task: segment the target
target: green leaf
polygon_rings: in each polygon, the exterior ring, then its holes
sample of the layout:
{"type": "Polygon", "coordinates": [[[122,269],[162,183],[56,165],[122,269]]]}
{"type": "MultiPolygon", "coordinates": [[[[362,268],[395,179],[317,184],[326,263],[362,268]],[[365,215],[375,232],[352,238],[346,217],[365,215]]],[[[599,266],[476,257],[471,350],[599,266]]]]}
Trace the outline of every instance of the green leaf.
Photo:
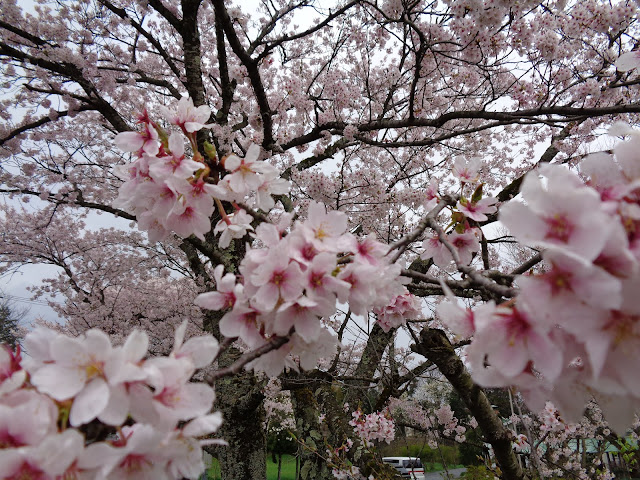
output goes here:
{"type": "Polygon", "coordinates": [[[310,461],[306,461],[308,462],[305,462],[300,471],[300,476],[302,480],[306,480],[307,479],[312,468],[312,462],[310,461]]]}
{"type": "Polygon", "coordinates": [[[322,435],[316,430],[312,430],[309,432],[309,436],[314,439],[316,440],[320,440],[322,439],[322,435]]]}
{"type": "Polygon", "coordinates": [[[215,162],[217,157],[217,152],[215,146],[207,141],[205,141],[204,144],[204,149],[205,153],[210,160],[215,162]]]}
{"type": "Polygon", "coordinates": [[[480,184],[476,189],[473,194],[472,197],[472,203],[476,203],[482,199],[483,189],[483,185],[485,184],[480,184]]]}
{"type": "Polygon", "coordinates": [[[453,212],[451,217],[452,223],[464,223],[465,217],[463,213],[461,212],[456,212],[458,211],[454,212],[453,212]]]}

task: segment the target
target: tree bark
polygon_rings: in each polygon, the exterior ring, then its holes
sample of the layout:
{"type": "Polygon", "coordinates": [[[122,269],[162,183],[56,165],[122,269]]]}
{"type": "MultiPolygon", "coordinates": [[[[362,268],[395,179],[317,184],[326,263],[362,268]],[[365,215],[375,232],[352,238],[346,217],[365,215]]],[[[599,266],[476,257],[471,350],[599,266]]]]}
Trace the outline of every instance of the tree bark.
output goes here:
{"type": "Polygon", "coordinates": [[[480,386],[476,385],[460,359],[455,352],[445,333],[438,329],[424,328],[420,336],[420,342],[411,346],[414,351],[424,356],[435,364],[456,390],[467,407],[475,417],[485,437],[485,441],[492,445],[497,462],[502,472],[502,478],[506,480],[524,480],[528,478],[523,471],[512,448],[512,434],[504,425],[494,410],[480,386]]]}
{"type": "Polygon", "coordinates": [[[320,410],[311,386],[305,386],[304,387],[291,389],[291,395],[298,436],[298,440],[301,444],[299,477],[303,480],[319,479],[318,480],[333,478],[326,462],[318,453],[324,453],[323,435],[320,432],[319,418],[320,410]]]}
{"type": "MultiPolygon", "coordinates": [[[[266,437],[263,427],[265,419],[263,385],[252,372],[242,371],[240,374],[219,379],[215,384],[216,396],[213,408],[222,412],[224,421],[216,436],[228,442],[228,446],[213,447],[207,450],[219,460],[222,480],[266,480],[266,462],[267,448],[266,437]]],[[[204,328],[219,338],[219,321],[224,312],[206,310],[205,315],[204,328]]],[[[232,346],[220,355],[218,362],[218,368],[228,367],[241,356],[242,352],[232,346]]]]}
{"type": "MultiPolygon", "coordinates": [[[[216,408],[223,412],[224,422],[217,436],[227,441],[229,445],[215,448],[215,453],[220,463],[222,480],[266,480],[266,438],[263,427],[265,416],[263,405],[262,382],[258,381],[252,372],[244,371],[240,374],[232,377],[225,377],[216,382],[216,408]]],[[[232,364],[242,354],[238,350],[231,348],[219,358],[219,365],[222,369],[232,364]]]]}

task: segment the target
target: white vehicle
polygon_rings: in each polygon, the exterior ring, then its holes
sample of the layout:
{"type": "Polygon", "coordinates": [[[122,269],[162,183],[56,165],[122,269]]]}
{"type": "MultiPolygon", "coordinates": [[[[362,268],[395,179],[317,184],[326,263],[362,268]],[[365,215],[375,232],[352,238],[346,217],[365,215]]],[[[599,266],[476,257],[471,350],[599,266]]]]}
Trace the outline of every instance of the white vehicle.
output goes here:
{"type": "Polygon", "coordinates": [[[381,461],[394,467],[402,477],[414,480],[424,480],[424,468],[420,458],[414,457],[383,457],[381,461]]]}

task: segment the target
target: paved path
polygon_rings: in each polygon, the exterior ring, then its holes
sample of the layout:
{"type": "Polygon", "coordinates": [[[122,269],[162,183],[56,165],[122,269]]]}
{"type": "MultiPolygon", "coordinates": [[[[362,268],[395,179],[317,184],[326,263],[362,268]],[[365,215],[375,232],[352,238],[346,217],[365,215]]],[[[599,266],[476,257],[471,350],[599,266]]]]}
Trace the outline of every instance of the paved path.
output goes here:
{"type": "MultiPolygon", "coordinates": [[[[424,480],[442,480],[446,478],[446,474],[444,470],[439,472],[424,473],[424,480]]],[[[449,469],[449,472],[452,478],[458,478],[462,473],[466,471],[466,468],[458,468],[454,469],[449,469]]]]}

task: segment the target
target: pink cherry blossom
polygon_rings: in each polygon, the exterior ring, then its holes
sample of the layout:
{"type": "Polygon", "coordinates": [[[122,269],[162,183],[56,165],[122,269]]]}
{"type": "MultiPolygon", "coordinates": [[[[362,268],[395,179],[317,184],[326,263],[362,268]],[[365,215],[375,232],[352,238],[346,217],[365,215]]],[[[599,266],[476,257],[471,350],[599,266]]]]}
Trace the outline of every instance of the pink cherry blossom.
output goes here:
{"type": "Polygon", "coordinates": [[[388,305],[383,308],[374,308],[373,311],[377,316],[377,321],[385,332],[389,331],[391,328],[395,328],[405,324],[408,319],[419,320],[422,316],[422,311],[421,300],[407,291],[404,294],[396,296],[388,305]]]}
{"type": "Polygon", "coordinates": [[[214,270],[214,276],[217,291],[213,292],[208,292],[198,295],[194,301],[199,307],[215,310],[222,310],[231,308],[235,305],[237,298],[241,296],[243,289],[242,284],[236,284],[236,276],[231,273],[222,276],[224,269],[223,265],[218,265],[214,270]]]}
{"type": "Polygon", "coordinates": [[[210,117],[211,111],[209,107],[205,105],[194,107],[193,100],[189,97],[183,96],[179,101],[177,105],[176,110],[162,109],[164,115],[171,123],[180,127],[187,133],[192,133],[204,128],[210,128],[206,123],[210,117]]]}
{"type": "Polygon", "coordinates": [[[143,132],[122,132],[117,135],[114,140],[115,144],[122,150],[135,153],[142,152],[150,156],[154,156],[158,154],[160,145],[157,130],[149,123],[143,123],[143,132]]]}
{"type": "Polygon", "coordinates": [[[462,201],[458,201],[455,207],[467,217],[478,222],[482,222],[488,220],[487,214],[492,214],[496,212],[498,208],[494,205],[498,202],[496,198],[487,197],[475,202],[466,200],[463,204],[462,201]]]}
{"type": "Polygon", "coordinates": [[[313,244],[319,251],[339,248],[338,243],[338,238],[345,232],[347,225],[347,219],[345,214],[341,212],[335,211],[326,212],[324,205],[313,201],[309,206],[307,221],[301,225],[301,231],[305,239],[313,244]]]}
{"type": "Polygon", "coordinates": [[[295,300],[302,292],[303,286],[302,282],[303,276],[302,271],[296,262],[290,262],[287,252],[287,245],[283,242],[277,246],[263,264],[258,267],[252,275],[251,280],[253,284],[259,287],[259,288],[254,298],[255,306],[266,311],[272,310],[276,305],[280,298],[284,301],[288,301],[295,300]]]}
{"type": "Polygon", "coordinates": [[[546,189],[536,174],[532,172],[525,177],[521,190],[526,205],[520,202],[512,201],[501,208],[500,219],[520,241],[528,245],[545,247],[554,246],[566,248],[590,260],[594,259],[601,251],[607,240],[607,235],[612,219],[602,208],[599,195],[591,189],[573,185],[580,181],[578,177],[562,172],[562,168],[546,170],[548,182],[546,189]],[[601,226],[596,232],[592,227],[594,223],[601,226]],[[554,182],[564,185],[553,189],[554,182]]]}
{"type": "Polygon", "coordinates": [[[226,249],[229,245],[232,239],[236,239],[243,238],[248,232],[254,228],[251,225],[253,219],[245,210],[241,209],[236,212],[236,213],[227,215],[231,223],[227,223],[224,219],[219,221],[214,229],[215,234],[222,232],[219,241],[219,246],[226,249]]]}
{"type": "Polygon", "coordinates": [[[452,171],[453,175],[463,182],[470,183],[475,183],[478,178],[478,173],[482,165],[482,160],[477,157],[467,159],[463,157],[457,157],[454,162],[453,170],[452,171]]]}

